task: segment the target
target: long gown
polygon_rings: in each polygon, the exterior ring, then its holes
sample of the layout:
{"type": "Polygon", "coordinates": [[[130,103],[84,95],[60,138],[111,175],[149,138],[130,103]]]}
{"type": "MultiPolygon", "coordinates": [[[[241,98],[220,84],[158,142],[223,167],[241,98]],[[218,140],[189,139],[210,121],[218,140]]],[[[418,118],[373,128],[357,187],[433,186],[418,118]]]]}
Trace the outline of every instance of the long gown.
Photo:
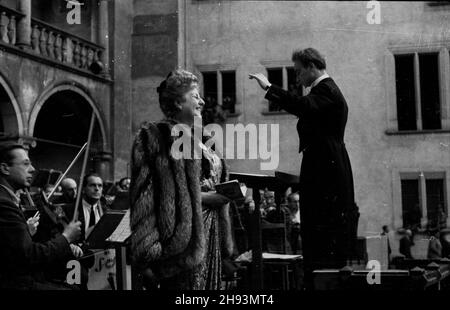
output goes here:
{"type": "MultiPolygon", "coordinates": [[[[224,206],[213,208],[202,204],[203,210],[203,218],[205,238],[205,255],[202,263],[192,270],[188,270],[168,279],[164,279],[161,283],[161,289],[180,290],[217,290],[224,289],[221,279],[222,265],[221,242],[222,235],[219,219],[221,208],[224,208],[224,206]]],[[[220,183],[223,168],[221,159],[212,150],[201,144],[204,160],[209,161],[209,174],[202,170],[201,185],[201,191],[205,192],[214,190],[215,184],[220,183]]]]}
{"type": "MultiPolygon", "coordinates": [[[[222,258],[221,255],[221,235],[219,221],[219,216],[220,208],[213,208],[203,205],[203,214],[204,228],[206,243],[206,253],[205,258],[195,272],[193,289],[204,290],[218,290],[223,289],[221,281],[222,258]]],[[[205,192],[215,190],[215,184],[220,183],[222,172],[222,163],[219,157],[210,149],[203,145],[201,145],[204,157],[209,163],[210,168],[209,177],[205,177],[206,173],[203,170],[201,182],[201,189],[205,192]]]]}

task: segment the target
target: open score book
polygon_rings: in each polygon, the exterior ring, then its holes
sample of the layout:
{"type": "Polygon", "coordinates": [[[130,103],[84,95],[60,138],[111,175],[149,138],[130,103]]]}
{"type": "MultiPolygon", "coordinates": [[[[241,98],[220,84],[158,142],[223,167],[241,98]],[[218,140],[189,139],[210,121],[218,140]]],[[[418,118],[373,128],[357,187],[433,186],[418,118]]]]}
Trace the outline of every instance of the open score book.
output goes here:
{"type": "Polygon", "coordinates": [[[231,200],[237,200],[244,199],[246,195],[247,189],[247,188],[243,183],[242,185],[237,181],[239,180],[233,180],[221,183],[215,185],[215,188],[216,192],[226,197],[231,200]]]}

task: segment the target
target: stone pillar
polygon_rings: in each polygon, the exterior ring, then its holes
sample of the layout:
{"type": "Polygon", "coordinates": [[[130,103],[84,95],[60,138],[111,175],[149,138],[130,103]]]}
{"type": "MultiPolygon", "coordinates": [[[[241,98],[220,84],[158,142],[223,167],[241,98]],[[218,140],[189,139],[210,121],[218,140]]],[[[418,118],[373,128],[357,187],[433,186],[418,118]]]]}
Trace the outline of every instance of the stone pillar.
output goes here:
{"type": "Polygon", "coordinates": [[[100,175],[103,180],[104,181],[108,180],[111,178],[110,171],[110,166],[112,158],[112,153],[110,152],[104,151],[100,151],[93,156],[93,160],[94,168],[95,172],[100,175]]]}
{"type": "Polygon", "coordinates": [[[420,202],[422,212],[421,225],[422,228],[425,229],[428,227],[427,205],[426,188],[426,184],[425,177],[423,172],[421,172],[419,176],[420,196],[421,201],[420,202]]]}
{"type": "Polygon", "coordinates": [[[99,7],[98,30],[98,44],[104,47],[104,51],[101,56],[100,60],[104,65],[104,74],[103,72],[104,77],[108,78],[110,77],[109,52],[109,33],[108,10],[108,6],[109,0],[99,0],[99,7]]]}
{"type": "Polygon", "coordinates": [[[16,45],[23,49],[27,49],[31,48],[31,30],[32,32],[31,25],[31,0],[18,0],[18,10],[25,15],[25,16],[17,21],[17,41],[16,45]]]}

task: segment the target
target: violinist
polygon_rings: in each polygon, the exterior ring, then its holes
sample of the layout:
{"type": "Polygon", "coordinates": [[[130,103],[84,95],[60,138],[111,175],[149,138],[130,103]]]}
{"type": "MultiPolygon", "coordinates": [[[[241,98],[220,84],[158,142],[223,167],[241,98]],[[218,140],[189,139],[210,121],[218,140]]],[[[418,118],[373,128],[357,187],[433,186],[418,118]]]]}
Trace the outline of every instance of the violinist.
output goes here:
{"type": "Polygon", "coordinates": [[[57,234],[49,240],[44,242],[34,242],[31,236],[29,226],[19,205],[20,200],[15,193],[30,186],[34,169],[23,145],[5,142],[0,146],[0,288],[33,290],[34,289],[67,289],[71,287],[52,283],[45,279],[43,271],[62,261],[67,261],[75,257],[70,244],[79,238],[81,231],[81,225],[80,221],[67,223],[61,234],[57,234]]]}

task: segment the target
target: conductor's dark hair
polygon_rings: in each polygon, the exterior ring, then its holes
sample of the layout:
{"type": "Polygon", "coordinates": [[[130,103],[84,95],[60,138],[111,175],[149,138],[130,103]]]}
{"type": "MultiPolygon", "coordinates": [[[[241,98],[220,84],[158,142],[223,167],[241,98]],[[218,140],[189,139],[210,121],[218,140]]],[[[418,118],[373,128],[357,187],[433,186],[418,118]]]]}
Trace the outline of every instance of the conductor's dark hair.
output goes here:
{"type": "Polygon", "coordinates": [[[305,48],[307,49],[299,50],[295,50],[292,55],[292,61],[294,62],[299,61],[302,65],[303,67],[308,68],[312,66],[313,63],[314,65],[317,69],[322,70],[326,69],[326,63],[325,59],[316,49],[312,48],[305,48]]]}
{"type": "Polygon", "coordinates": [[[12,151],[16,149],[25,149],[23,145],[18,143],[5,143],[0,145],[0,163],[7,163],[9,166],[14,158],[14,156],[12,155],[12,151]]]}
{"type": "Polygon", "coordinates": [[[91,173],[86,174],[83,178],[82,182],[82,186],[83,188],[87,186],[88,180],[91,177],[97,177],[101,179],[103,184],[103,181],[101,177],[96,173],[91,172],[91,173]]]}

